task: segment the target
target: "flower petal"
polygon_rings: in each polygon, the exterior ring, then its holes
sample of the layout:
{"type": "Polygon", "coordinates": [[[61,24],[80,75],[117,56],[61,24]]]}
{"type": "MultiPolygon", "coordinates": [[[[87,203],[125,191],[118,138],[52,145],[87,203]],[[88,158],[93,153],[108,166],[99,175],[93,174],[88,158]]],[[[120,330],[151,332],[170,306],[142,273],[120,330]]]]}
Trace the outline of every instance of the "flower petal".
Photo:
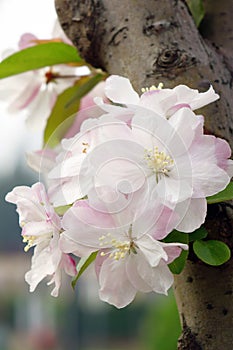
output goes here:
{"type": "Polygon", "coordinates": [[[106,79],[105,93],[108,98],[112,101],[116,103],[127,104],[138,104],[139,100],[139,96],[133,88],[130,82],[127,78],[115,75],[112,75],[106,79]]]}
{"type": "Polygon", "coordinates": [[[123,308],[133,301],[135,297],[136,293],[136,289],[132,285],[129,280],[126,272],[125,263],[124,259],[117,261],[113,259],[109,258],[104,261],[101,268],[99,275],[99,285],[100,283],[99,295],[100,299],[119,308],[123,308]]]}

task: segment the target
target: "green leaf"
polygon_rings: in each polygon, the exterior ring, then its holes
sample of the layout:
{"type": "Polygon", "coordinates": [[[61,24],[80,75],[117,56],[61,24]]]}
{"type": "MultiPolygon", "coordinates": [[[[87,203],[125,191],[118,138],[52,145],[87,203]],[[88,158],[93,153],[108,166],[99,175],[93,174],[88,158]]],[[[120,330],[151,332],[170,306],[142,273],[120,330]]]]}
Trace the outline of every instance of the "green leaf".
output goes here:
{"type": "Polygon", "coordinates": [[[78,111],[80,104],[81,98],[85,96],[97,83],[103,79],[103,74],[97,74],[92,77],[84,77],[78,80],[75,85],[67,89],[59,95],[54,106],[52,111],[48,119],[46,127],[44,133],[44,145],[48,146],[52,148],[56,146],[64,136],[66,132],[71,126],[78,111]]]}
{"type": "Polygon", "coordinates": [[[5,78],[14,75],[22,73],[27,71],[34,70],[44,67],[59,64],[69,63],[84,64],[84,61],[80,57],[75,47],[69,45],[62,42],[50,42],[52,43],[47,43],[33,46],[17,52],[9,56],[0,63],[0,78],[5,78]]]}
{"type": "Polygon", "coordinates": [[[216,266],[222,265],[223,264],[230,259],[231,253],[229,248],[224,242],[216,240],[209,240],[205,241],[201,240],[198,240],[194,242],[193,247],[194,251],[198,258],[204,262],[209,265],[216,266]]]}
{"type": "Polygon", "coordinates": [[[77,274],[73,280],[72,281],[72,286],[74,289],[78,280],[82,274],[88,267],[96,258],[98,251],[95,252],[91,253],[90,256],[81,258],[78,263],[77,268],[77,274]]]}
{"type": "Polygon", "coordinates": [[[222,202],[226,201],[231,200],[233,199],[233,182],[230,182],[224,190],[212,196],[208,197],[207,198],[207,204],[213,204],[222,202]]]}
{"type": "Polygon", "coordinates": [[[163,239],[164,242],[168,243],[172,243],[176,242],[188,244],[189,240],[189,235],[186,233],[181,232],[176,230],[173,230],[170,234],[163,239]]]}
{"type": "Polygon", "coordinates": [[[208,233],[208,231],[204,228],[206,227],[202,226],[200,228],[189,234],[188,233],[189,238],[189,242],[190,242],[202,239],[207,237],[208,233]]]}
{"type": "Polygon", "coordinates": [[[184,250],[183,249],[179,257],[176,258],[173,262],[168,265],[170,269],[173,274],[180,274],[184,268],[188,255],[188,251],[184,250]]]}
{"type": "Polygon", "coordinates": [[[72,205],[63,205],[65,206],[61,206],[54,208],[55,212],[60,216],[63,216],[65,213],[72,205]]]}
{"type": "MultiPolygon", "coordinates": [[[[181,273],[185,265],[188,255],[188,251],[182,250],[182,251],[179,257],[176,258],[173,262],[168,265],[170,269],[173,274],[177,274],[181,273]]],[[[182,243],[188,244],[189,240],[189,236],[187,233],[183,233],[176,230],[173,230],[163,241],[167,243],[177,242],[182,243]]]]}
{"type": "Polygon", "coordinates": [[[203,18],[204,18],[205,12],[203,4],[203,0],[186,0],[187,4],[194,19],[196,25],[198,28],[200,24],[203,18]]]}

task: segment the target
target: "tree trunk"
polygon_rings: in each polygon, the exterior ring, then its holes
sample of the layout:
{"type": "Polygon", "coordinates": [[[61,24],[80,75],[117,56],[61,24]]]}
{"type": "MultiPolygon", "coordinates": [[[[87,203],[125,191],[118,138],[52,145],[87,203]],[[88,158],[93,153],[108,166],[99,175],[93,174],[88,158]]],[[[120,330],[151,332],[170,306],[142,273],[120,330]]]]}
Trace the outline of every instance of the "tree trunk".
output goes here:
{"type": "MultiPolygon", "coordinates": [[[[233,44],[231,18],[233,11],[233,2],[226,0],[205,0],[207,14],[206,19],[201,28],[203,37],[201,37],[187,8],[185,1],[173,0],[148,0],[143,2],[138,0],[55,0],[57,12],[62,26],[81,54],[89,63],[96,67],[101,68],[112,74],[118,74],[130,78],[136,90],[163,82],[166,87],[173,87],[179,84],[183,84],[205,91],[211,83],[217,92],[221,95],[221,99],[202,110],[206,118],[205,127],[206,132],[225,138],[233,146],[233,114],[232,81],[233,44]]],[[[231,350],[233,342],[233,260],[218,268],[209,267],[196,260],[191,251],[187,265],[182,274],[176,277],[174,287],[183,326],[183,332],[179,342],[178,349],[205,349],[210,350],[218,349],[231,350]]],[[[230,205],[223,204],[212,206],[207,219],[207,226],[211,238],[217,238],[226,242],[232,247],[233,212],[230,205]]]]}

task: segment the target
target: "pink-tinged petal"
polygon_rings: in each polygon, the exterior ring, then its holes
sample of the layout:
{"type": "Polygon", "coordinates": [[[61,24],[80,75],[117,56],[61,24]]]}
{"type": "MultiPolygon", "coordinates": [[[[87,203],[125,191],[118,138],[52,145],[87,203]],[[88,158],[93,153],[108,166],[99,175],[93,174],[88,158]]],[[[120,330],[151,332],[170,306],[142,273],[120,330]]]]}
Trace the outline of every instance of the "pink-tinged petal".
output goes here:
{"type": "Polygon", "coordinates": [[[160,215],[158,219],[148,232],[154,239],[158,240],[162,239],[167,236],[167,234],[173,230],[179,220],[179,215],[177,215],[177,213],[170,209],[166,207],[164,207],[164,208],[160,215]]]}
{"type": "Polygon", "coordinates": [[[233,161],[228,159],[231,155],[231,149],[229,145],[225,140],[218,138],[216,138],[215,141],[215,155],[217,160],[217,164],[221,169],[225,170],[230,178],[233,176],[233,161]]]}
{"type": "Polygon", "coordinates": [[[49,220],[48,222],[44,221],[41,222],[37,221],[38,222],[34,221],[35,222],[30,222],[26,223],[23,227],[22,234],[24,236],[40,236],[48,234],[53,234],[53,232],[59,230],[60,227],[59,226],[57,227],[52,223],[49,220]]]}
{"type": "Polygon", "coordinates": [[[81,153],[81,154],[74,155],[70,157],[65,159],[59,164],[54,168],[53,168],[49,174],[49,178],[52,179],[70,177],[79,175],[82,164],[84,159],[85,159],[86,155],[85,155],[81,153]]]}
{"type": "Polygon", "coordinates": [[[19,49],[22,50],[31,46],[33,46],[37,43],[36,42],[38,39],[34,34],[30,33],[23,33],[25,34],[21,35],[18,45],[19,49]]]}
{"type": "Polygon", "coordinates": [[[192,232],[197,229],[204,223],[207,211],[207,203],[205,198],[193,198],[177,204],[175,208],[176,212],[180,214],[181,220],[177,226],[176,225],[177,230],[181,231],[182,232],[192,232]]]}
{"type": "Polygon", "coordinates": [[[143,148],[135,142],[120,139],[118,140],[114,140],[101,144],[93,150],[90,155],[90,162],[94,167],[98,167],[98,169],[95,173],[95,186],[107,186],[112,187],[123,193],[129,193],[137,190],[142,187],[145,181],[145,176],[144,171],[139,163],[140,158],[140,154],[143,154],[143,148]]]}
{"type": "Polygon", "coordinates": [[[190,105],[193,110],[195,110],[207,105],[219,99],[220,96],[216,93],[215,92],[212,86],[211,85],[207,92],[201,93],[199,93],[199,95],[197,98],[190,102],[190,105]]]}
{"type": "Polygon", "coordinates": [[[22,110],[30,105],[38,95],[41,87],[41,82],[37,74],[32,72],[33,75],[31,76],[30,80],[28,79],[27,85],[25,85],[24,89],[20,90],[20,93],[14,101],[10,104],[9,108],[9,112],[16,112],[20,110],[22,110]]]}
{"type": "Polygon", "coordinates": [[[53,105],[57,96],[55,92],[51,91],[49,94],[45,88],[44,90],[40,89],[39,93],[36,96],[30,103],[31,104],[27,106],[28,115],[29,115],[26,121],[26,123],[30,130],[36,131],[45,129],[46,122],[52,109],[53,105]]]}
{"type": "Polygon", "coordinates": [[[59,291],[61,284],[61,278],[62,278],[61,274],[61,270],[59,268],[54,274],[52,278],[47,284],[48,285],[50,285],[54,283],[55,285],[51,293],[51,296],[56,297],[58,297],[59,291]]]}
{"type": "Polygon", "coordinates": [[[158,266],[158,265],[162,259],[166,261],[168,260],[168,257],[165,251],[159,242],[155,240],[150,236],[148,235],[143,235],[137,242],[137,244],[144,257],[150,265],[152,267],[158,266]]]}
{"type": "Polygon", "coordinates": [[[127,78],[115,75],[112,75],[106,79],[105,93],[108,98],[112,101],[116,103],[127,104],[138,104],[139,100],[139,96],[133,88],[130,82],[127,78]]]}
{"type": "Polygon", "coordinates": [[[127,276],[129,280],[135,289],[141,292],[146,293],[152,291],[151,287],[145,282],[139,274],[138,271],[136,267],[138,263],[139,257],[138,253],[136,254],[131,253],[128,257],[126,263],[126,270],[127,276]]]}
{"type": "Polygon", "coordinates": [[[160,243],[163,248],[166,252],[168,256],[168,261],[167,259],[166,264],[169,264],[178,257],[181,253],[182,249],[184,250],[188,250],[188,246],[187,244],[177,243],[164,243],[162,242],[160,243]]]}
{"type": "Polygon", "coordinates": [[[158,196],[164,204],[169,206],[173,209],[177,202],[179,202],[183,201],[192,196],[193,190],[191,180],[182,178],[178,179],[174,179],[171,177],[163,177],[159,182],[155,189],[156,192],[158,196]]]}
{"type": "Polygon", "coordinates": [[[68,236],[68,238],[72,240],[79,245],[87,247],[94,251],[99,250],[111,246],[111,239],[106,236],[104,240],[99,239],[104,235],[110,234],[115,232],[115,228],[114,224],[113,219],[110,214],[99,212],[93,209],[84,201],[78,201],[76,205],[69,209],[64,215],[62,221],[63,228],[65,229],[64,235],[68,236]]]}
{"type": "MultiPolygon", "coordinates": [[[[71,138],[75,137],[76,134],[80,132],[80,129],[82,125],[85,121],[86,120],[90,118],[95,118],[99,117],[103,114],[103,110],[98,106],[95,105],[93,99],[94,98],[88,98],[89,102],[90,105],[93,104],[93,106],[86,107],[82,106],[82,103],[81,103],[79,112],[78,112],[74,122],[71,127],[67,132],[65,135],[65,138],[71,138]]],[[[87,100],[85,103],[86,105],[88,102],[87,100]]]]}
{"type": "Polygon", "coordinates": [[[156,90],[153,90],[143,93],[140,99],[139,105],[148,109],[152,110],[156,113],[164,117],[165,116],[167,111],[172,105],[176,103],[176,96],[173,90],[171,89],[160,89],[156,90]]]}
{"type": "Polygon", "coordinates": [[[136,293],[136,289],[132,285],[128,279],[125,267],[125,263],[124,259],[118,261],[109,258],[104,261],[101,268],[99,275],[99,285],[100,283],[99,295],[100,299],[119,308],[123,308],[133,301],[135,297],[136,293]]]}
{"type": "Polygon", "coordinates": [[[181,108],[169,119],[169,123],[174,130],[174,134],[169,141],[171,147],[167,146],[172,150],[172,155],[180,155],[188,150],[195,136],[195,131],[200,125],[200,120],[190,109],[186,108],[181,108]],[[176,150],[173,149],[176,148],[176,150]]]}
{"type": "Polygon", "coordinates": [[[75,261],[72,257],[67,254],[63,254],[62,256],[62,260],[61,264],[63,269],[64,269],[65,273],[71,276],[75,276],[77,273],[76,265],[75,261]]]}
{"type": "Polygon", "coordinates": [[[223,190],[227,185],[231,181],[227,173],[216,165],[212,163],[207,162],[203,164],[199,164],[199,169],[197,163],[193,168],[193,184],[194,190],[193,197],[197,198],[211,196],[223,190]]]}
{"type": "Polygon", "coordinates": [[[82,188],[80,188],[79,178],[77,175],[76,177],[65,179],[60,180],[52,182],[48,190],[49,200],[53,203],[54,207],[57,207],[65,205],[72,204],[77,200],[84,197],[85,193],[81,192],[82,188]]]}
{"type": "Polygon", "coordinates": [[[27,153],[26,155],[27,163],[32,169],[40,173],[47,174],[55,165],[55,160],[57,155],[57,151],[52,149],[46,148],[48,149],[39,150],[31,153],[27,153]]]}
{"type": "Polygon", "coordinates": [[[72,239],[74,237],[75,239],[76,235],[76,231],[66,230],[68,231],[63,232],[63,234],[61,236],[59,244],[60,249],[65,253],[69,254],[71,253],[75,255],[75,256],[82,257],[88,256],[92,253],[96,251],[97,249],[95,246],[94,248],[92,247],[83,245],[80,243],[72,239]]]}
{"type": "Polygon", "coordinates": [[[199,93],[199,91],[194,89],[192,89],[184,85],[178,85],[173,89],[177,95],[177,102],[182,103],[188,103],[190,106],[192,110],[194,110],[202,107],[212,102],[213,102],[219,98],[219,95],[215,93],[215,92],[212,86],[207,91],[203,93],[199,93]]]}
{"type": "Polygon", "coordinates": [[[54,269],[51,259],[51,252],[48,246],[42,250],[37,254],[37,250],[34,251],[34,254],[32,258],[32,262],[31,269],[25,274],[25,278],[26,282],[30,285],[30,292],[33,292],[36,288],[37,286],[46,276],[51,275],[54,273],[54,269]]]}
{"type": "Polygon", "coordinates": [[[137,268],[138,272],[144,281],[150,286],[153,291],[158,293],[167,295],[168,289],[172,286],[174,279],[172,274],[166,264],[162,260],[158,266],[152,268],[146,260],[141,259],[139,264],[138,262],[137,268]]]}
{"type": "Polygon", "coordinates": [[[189,109],[191,108],[189,104],[185,103],[178,103],[180,104],[176,104],[170,108],[167,112],[167,117],[170,117],[181,109],[185,108],[189,108],[189,109]]]}

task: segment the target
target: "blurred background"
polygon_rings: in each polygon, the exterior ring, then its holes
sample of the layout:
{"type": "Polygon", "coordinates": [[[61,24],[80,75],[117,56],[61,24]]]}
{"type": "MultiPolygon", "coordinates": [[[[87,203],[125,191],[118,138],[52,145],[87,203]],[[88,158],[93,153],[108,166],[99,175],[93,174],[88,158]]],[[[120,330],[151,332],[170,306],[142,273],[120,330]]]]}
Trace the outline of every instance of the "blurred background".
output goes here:
{"type": "MultiPolygon", "coordinates": [[[[24,253],[18,223],[18,217],[14,205],[4,202],[5,195],[17,185],[30,185],[38,181],[38,176],[26,166],[25,153],[42,147],[42,133],[32,133],[26,129],[23,115],[9,115],[6,110],[6,102],[0,100],[0,118],[1,122],[0,135],[0,218],[1,223],[0,234],[0,350],[58,350],[69,349],[92,350],[175,350],[177,341],[180,331],[179,319],[172,291],[168,297],[152,294],[138,295],[134,303],[120,311],[98,299],[98,287],[92,270],[85,274],[78,283],[74,292],[71,287],[70,280],[63,280],[60,296],[56,299],[50,296],[50,290],[44,280],[33,294],[28,293],[28,287],[24,279],[24,273],[30,269],[30,252],[24,253]]],[[[30,32],[41,38],[50,38],[56,15],[54,7],[54,0],[0,0],[0,56],[8,49],[16,49],[20,35],[26,32],[30,32]]],[[[8,84],[5,78],[4,83],[8,84]]]]}

